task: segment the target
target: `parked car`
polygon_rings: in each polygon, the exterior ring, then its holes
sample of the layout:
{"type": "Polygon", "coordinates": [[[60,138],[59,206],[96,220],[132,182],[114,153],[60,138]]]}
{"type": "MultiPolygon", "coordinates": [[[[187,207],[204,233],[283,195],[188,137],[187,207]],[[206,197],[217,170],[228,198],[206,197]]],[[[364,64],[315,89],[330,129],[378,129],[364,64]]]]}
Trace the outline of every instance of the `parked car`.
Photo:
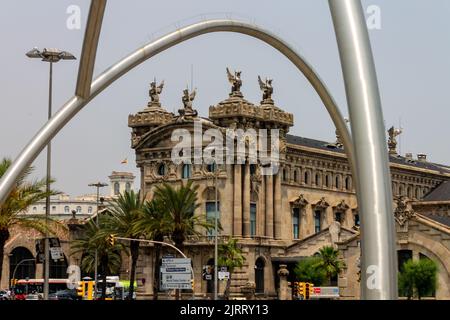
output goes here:
{"type": "Polygon", "coordinates": [[[54,293],[49,294],[49,300],[79,300],[80,298],[78,295],[76,290],[72,289],[67,289],[63,290],[60,290],[54,293]]]}

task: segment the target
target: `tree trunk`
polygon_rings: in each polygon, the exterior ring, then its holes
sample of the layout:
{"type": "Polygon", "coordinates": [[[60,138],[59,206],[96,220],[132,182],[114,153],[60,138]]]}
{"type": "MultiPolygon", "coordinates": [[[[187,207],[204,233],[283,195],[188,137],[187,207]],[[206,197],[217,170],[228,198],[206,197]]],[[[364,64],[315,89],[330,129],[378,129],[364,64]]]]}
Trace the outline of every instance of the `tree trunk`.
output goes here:
{"type": "Polygon", "coordinates": [[[130,249],[132,261],[130,273],[130,282],[128,300],[132,300],[133,298],[134,287],[135,277],[136,267],[139,255],[139,242],[137,241],[131,241],[130,245],[130,249]]]}
{"type": "Polygon", "coordinates": [[[0,283],[1,283],[3,267],[4,249],[5,244],[6,242],[9,238],[10,234],[8,230],[6,229],[2,229],[4,230],[0,230],[0,283]]]}
{"type": "Polygon", "coordinates": [[[102,284],[102,291],[101,300],[105,300],[106,298],[107,279],[107,277],[108,261],[107,257],[106,259],[101,259],[103,260],[102,263],[103,279],[102,284]]]}
{"type": "Polygon", "coordinates": [[[231,274],[230,272],[230,276],[227,280],[227,281],[226,287],[224,293],[224,298],[225,300],[229,300],[230,289],[231,283],[231,274]]]}
{"type": "Polygon", "coordinates": [[[159,244],[155,244],[154,249],[155,247],[154,271],[154,275],[153,292],[153,300],[158,300],[159,285],[160,279],[160,262],[159,264],[160,257],[161,245],[159,244]]]}

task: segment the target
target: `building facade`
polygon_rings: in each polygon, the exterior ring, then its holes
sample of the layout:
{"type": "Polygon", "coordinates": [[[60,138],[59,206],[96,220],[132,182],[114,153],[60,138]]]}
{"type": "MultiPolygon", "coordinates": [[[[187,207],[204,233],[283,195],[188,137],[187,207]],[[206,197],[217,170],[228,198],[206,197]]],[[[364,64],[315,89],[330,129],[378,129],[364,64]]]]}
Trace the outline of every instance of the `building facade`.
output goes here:
{"type": "MultiPolygon", "coordinates": [[[[210,107],[208,118],[199,117],[193,105],[193,95],[185,91],[182,100],[184,104],[177,114],[169,113],[161,104],[155,90],[150,89],[151,100],[143,110],[129,117],[128,123],[132,130],[132,147],[136,152],[136,161],[141,173],[141,188],[150,200],[154,186],[164,181],[177,186],[190,180],[197,186],[200,206],[194,214],[215,217],[215,187],[217,187],[219,215],[222,228],[220,238],[238,238],[246,258],[245,265],[232,275],[232,293],[238,296],[249,282],[255,284],[257,297],[277,297],[279,282],[277,271],[285,264],[290,274],[287,279],[293,280],[293,268],[300,259],[316,254],[321,247],[328,245],[338,248],[346,267],[336,280],[342,298],[359,298],[359,224],[360,220],[354,182],[346,155],[338,135],[336,141],[331,143],[289,135],[289,128],[294,125],[293,115],[284,111],[271,99],[272,83],[259,81],[264,96],[258,105],[247,101],[240,90],[240,74],[229,75],[232,88],[228,98],[210,107]],[[237,143],[245,142],[245,162],[236,164],[218,164],[216,172],[211,164],[195,162],[194,155],[182,163],[174,164],[172,151],[181,140],[172,137],[175,130],[184,130],[194,136],[196,124],[201,126],[203,136],[207,136],[209,129],[218,129],[225,133],[227,129],[255,130],[259,136],[260,129],[279,129],[279,172],[274,175],[261,175],[262,162],[249,157],[253,141],[247,136],[234,138],[232,145],[237,151],[237,143]]],[[[449,167],[427,162],[425,154],[415,160],[409,155],[403,157],[397,154],[395,136],[399,133],[391,128],[389,135],[390,162],[400,265],[409,257],[415,259],[427,257],[438,263],[439,283],[435,298],[450,298],[449,286],[450,256],[450,228],[447,204],[441,204],[440,221],[432,211],[427,196],[450,179],[449,167]]],[[[186,254],[192,258],[195,272],[195,292],[211,293],[211,282],[201,279],[202,266],[213,264],[213,240],[205,230],[205,236],[193,238],[186,244],[186,254]]],[[[141,296],[152,295],[153,263],[151,247],[139,262],[138,277],[146,280],[139,288],[141,296]]],[[[264,151],[257,142],[258,155],[264,151]]],[[[205,151],[210,140],[200,146],[205,151]]]]}

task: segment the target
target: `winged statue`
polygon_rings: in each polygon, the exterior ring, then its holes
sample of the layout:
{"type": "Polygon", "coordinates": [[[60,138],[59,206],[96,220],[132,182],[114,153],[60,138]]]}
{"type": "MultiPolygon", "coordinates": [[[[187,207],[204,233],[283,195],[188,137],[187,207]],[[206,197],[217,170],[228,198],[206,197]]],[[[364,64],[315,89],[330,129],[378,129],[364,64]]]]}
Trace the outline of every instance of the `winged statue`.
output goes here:
{"type": "Polygon", "coordinates": [[[159,95],[162,93],[164,85],[164,79],[157,87],[156,83],[156,79],[150,83],[149,95],[153,104],[153,102],[158,103],[159,101],[159,95]]]}
{"type": "Polygon", "coordinates": [[[264,82],[262,80],[260,76],[258,74],[258,81],[261,91],[262,89],[263,95],[263,101],[268,100],[272,100],[271,97],[271,96],[273,93],[272,79],[270,79],[266,78],[264,82]]]}
{"type": "Polygon", "coordinates": [[[227,71],[228,81],[232,84],[231,93],[232,94],[236,92],[236,93],[240,93],[240,89],[242,85],[241,75],[241,71],[235,71],[233,76],[229,69],[227,66],[226,71],[227,71]]]}
{"type": "Polygon", "coordinates": [[[196,89],[194,89],[189,95],[189,91],[187,88],[183,90],[183,94],[182,101],[185,109],[188,109],[192,110],[192,102],[195,98],[196,94],[196,89]]]}

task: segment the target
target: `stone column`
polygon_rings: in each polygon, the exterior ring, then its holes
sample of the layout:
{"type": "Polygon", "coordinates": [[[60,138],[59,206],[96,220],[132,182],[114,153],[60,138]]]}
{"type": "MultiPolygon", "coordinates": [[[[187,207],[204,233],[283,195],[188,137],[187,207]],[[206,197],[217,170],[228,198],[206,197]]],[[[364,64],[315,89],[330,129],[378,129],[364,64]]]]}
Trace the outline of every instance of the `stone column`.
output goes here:
{"type": "Polygon", "coordinates": [[[309,233],[308,226],[312,225],[309,218],[308,220],[308,216],[311,216],[311,206],[308,204],[303,207],[300,208],[300,223],[299,238],[302,239],[307,237],[309,233]]]}
{"type": "Polygon", "coordinates": [[[249,163],[246,163],[244,167],[244,175],[243,192],[242,196],[243,204],[242,202],[243,214],[243,232],[244,237],[249,237],[251,236],[250,231],[250,168],[249,163]]]}
{"type": "Polygon", "coordinates": [[[261,182],[259,188],[258,206],[257,211],[257,235],[260,236],[264,236],[265,234],[265,222],[266,202],[265,204],[266,198],[265,194],[266,192],[265,185],[265,181],[264,177],[262,177],[261,182]]]}
{"type": "Polygon", "coordinates": [[[279,300],[292,300],[292,295],[290,287],[289,289],[287,278],[289,274],[289,272],[287,269],[287,265],[283,264],[281,264],[279,269],[277,273],[280,278],[279,285],[279,289],[278,296],[279,300]]]}
{"type": "Polygon", "coordinates": [[[241,189],[242,185],[242,181],[241,164],[234,164],[234,198],[233,231],[233,235],[240,237],[242,236],[242,191],[241,189]]]}
{"type": "Polygon", "coordinates": [[[281,170],[276,176],[275,174],[274,199],[274,213],[275,235],[274,233],[275,239],[281,239],[283,238],[282,233],[282,214],[281,193],[281,170]]]}
{"type": "Polygon", "coordinates": [[[273,176],[271,175],[266,175],[265,177],[264,175],[266,191],[265,204],[266,215],[265,228],[265,236],[273,238],[274,232],[273,220],[274,216],[273,209],[274,209],[273,202],[273,176]]]}
{"type": "Polygon", "coordinates": [[[332,206],[331,205],[324,209],[323,212],[324,217],[323,222],[323,224],[321,228],[321,230],[325,229],[326,228],[331,225],[331,224],[334,220],[334,214],[332,206]]]}

